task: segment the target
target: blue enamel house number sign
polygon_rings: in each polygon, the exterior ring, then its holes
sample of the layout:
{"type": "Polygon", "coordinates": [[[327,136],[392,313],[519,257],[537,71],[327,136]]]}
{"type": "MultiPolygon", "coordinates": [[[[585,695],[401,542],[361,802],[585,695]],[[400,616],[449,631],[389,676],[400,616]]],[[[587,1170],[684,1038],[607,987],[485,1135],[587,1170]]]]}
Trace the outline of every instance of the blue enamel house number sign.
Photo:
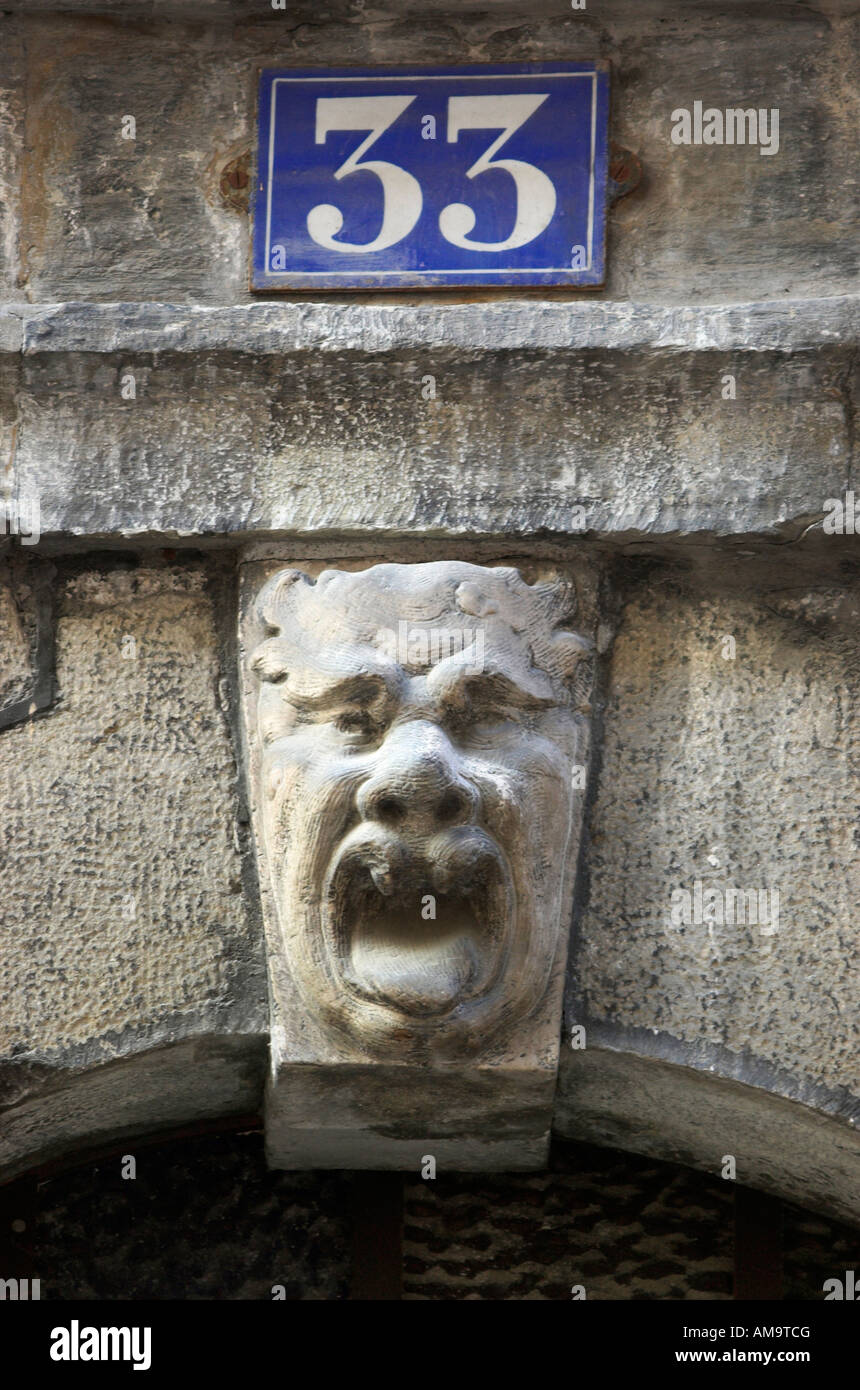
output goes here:
{"type": "Polygon", "coordinates": [[[609,74],[606,64],[562,62],[493,67],[363,70],[265,70],[261,75],[254,221],[252,286],[255,290],[420,288],[446,286],[594,286],[603,283],[607,189],[609,74]]]}

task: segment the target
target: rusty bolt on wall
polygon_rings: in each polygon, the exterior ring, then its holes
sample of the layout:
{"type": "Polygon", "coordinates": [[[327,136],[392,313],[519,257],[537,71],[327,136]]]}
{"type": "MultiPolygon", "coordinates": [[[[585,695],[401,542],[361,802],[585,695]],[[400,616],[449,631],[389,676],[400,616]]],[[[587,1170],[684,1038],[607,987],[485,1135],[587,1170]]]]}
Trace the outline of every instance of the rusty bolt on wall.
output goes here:
{"type": "Polygon", "coordinates": [[[632,192],[637,188],[642,177],[642,164],[638,156],[631,151],[620,146],[613,141],[610,148],[609,181],[610,199],[614,202],[632,192]]]}
{"type": "Polygon", "coordinates": [[[228,208],[239,213],[248,212],[250,181],[250,151],[246,150],[226,163],[221,171],[220,182],[220,191],[223,203],[228,208]]]}

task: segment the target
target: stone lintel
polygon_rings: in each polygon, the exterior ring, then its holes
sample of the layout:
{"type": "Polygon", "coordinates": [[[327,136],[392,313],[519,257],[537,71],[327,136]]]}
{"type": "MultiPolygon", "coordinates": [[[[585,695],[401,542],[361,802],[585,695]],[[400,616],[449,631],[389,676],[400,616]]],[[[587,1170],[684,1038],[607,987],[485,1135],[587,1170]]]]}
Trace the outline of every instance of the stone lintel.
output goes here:
{"type": "Polygon", "coordinates": [[[856,342],[860,331],[860,295],[688,305],[561,298],[547,301],[511,296],[488,302],[463,302],[462,294],[409,303],[408,297],[352,298],[347,301],[261,301],[237,305],[195,305],[151,302],[24,304],[0,304],[0,351],[26,353],[100,353],[222,352],[231,354],[384,353],[418,349],[500,353],[525,349],[681,352],[793,352],[856,342]]]}

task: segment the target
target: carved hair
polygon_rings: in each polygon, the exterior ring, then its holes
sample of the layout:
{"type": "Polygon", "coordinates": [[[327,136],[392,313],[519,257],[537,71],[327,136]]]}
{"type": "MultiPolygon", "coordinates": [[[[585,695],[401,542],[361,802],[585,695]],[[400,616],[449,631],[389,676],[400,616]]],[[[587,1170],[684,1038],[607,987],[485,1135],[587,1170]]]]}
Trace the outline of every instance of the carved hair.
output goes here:
{"type": "Polygon", "coordinates": [[[251,668],[261,680],[280,680],[294,662],[318,664],[321,660],[321,633],[334,646],[370,639],[382,629],[390,630],[404,616],[414,623],[436,623],[444,612],[467,627],[469,618],[478,619],[489,635],[503,641],[513,632],[528,648],[532,664],[570,692],[582,661],[592,653],[591,641],[565,628],[576,612],[576,592],[570,580],[561,577],[529,585],[513,567],[484,568],[459,561],[412,565],[377,565],[361,571],[323,571],[315,582],[300,570],[280,570],[264,587],[257,599],[257,615],[267,635],[251,658],[251,668]]]}

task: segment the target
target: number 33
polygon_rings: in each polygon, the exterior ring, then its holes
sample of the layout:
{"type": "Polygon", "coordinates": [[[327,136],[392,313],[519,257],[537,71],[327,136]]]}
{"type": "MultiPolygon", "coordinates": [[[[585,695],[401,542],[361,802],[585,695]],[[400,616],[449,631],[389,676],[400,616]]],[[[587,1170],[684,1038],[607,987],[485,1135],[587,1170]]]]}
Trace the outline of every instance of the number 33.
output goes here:
{"type": "MultiPolygon", "coordinates": [[[[556,209],[556,188],[546,174],[528,162],[514,159],[494,159],[495,154],[547,99],[549,94],[453,97],[448,102],[447,142],[456,143],[461,130],[498,129],[502,132],[465,173],[470,180],[489,169],[503,169],[513,178],[516,189],[516,214],[512,233],[503,241],[483,242],[468,237],[477,220],[473,208],[463,203],[448,204],[439,214],[439,229],[449,243],[468,250],[499,252],[524,246],[545,231],[556,209]]],[[[366,131],[370,132],[332,176],[338,181],[361,169],[376,174],[383,187],[383,219],[378,235],[368,243],[351,243],[335,239],[343,224],[343,213],[333,204],[318,204],[307,215],[307,230],[315,243],[331,251],[365,254],[390,248],[407,236],[415,226],[423,210],[423,194],[417,178],[399,166],[383,160],[363,160],[363,155],[415,100],[414,96],[318,98],[316,109],[315,143],[324,144],[329,131],[366,131]]]]}

